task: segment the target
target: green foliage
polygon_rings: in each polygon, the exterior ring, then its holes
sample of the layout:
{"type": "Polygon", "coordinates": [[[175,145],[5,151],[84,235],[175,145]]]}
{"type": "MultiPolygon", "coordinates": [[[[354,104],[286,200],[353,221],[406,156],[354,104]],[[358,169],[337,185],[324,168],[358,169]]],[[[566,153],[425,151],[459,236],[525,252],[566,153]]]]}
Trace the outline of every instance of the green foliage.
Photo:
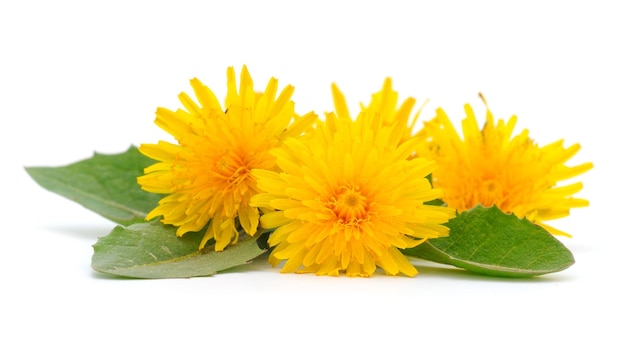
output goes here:
{"type": "Polygon", "coordinates": [[[524,219],[520,219],[513,215],[505,214],[496,207],[486,208],[478,206],[473,209],[462,213],[446,225],[450,228],[450,237],[432,239],[414,248],[404,250],[404,254],[440,263],[456,266],[477,273],[495,276],[514,277],[527,277],[556,272],[566,269],[574,263],[573,255],[562,243],[542,228],[524,219]]]}
{"type": "Polygon", "coordinates": [[[143,174],[143,169],[155,162],[151,159],[144,156],[135,147],[131,147],[124,153],[112,155],[107,155],[95,153],[92,158],[61,167],[29,167],[25,169],[37,183],[46,189],[72,200],[114,222],[125,225],[142,222],[149,211],[155,207],[162,196],[144,191],[140,187],[137,182],[137,177],[143,174]]]}
{"type": "Polygon", "coordinates": [[[163,225],[155,222],[126,226],[118,226],[108,235],[99,239],[94,246],[94,254],[92,258],[92,268],[98,271],[115,275],[136,278],[181,278],[212,275],[220,271],[236,266],[245,264],[266,251],[259,246],[257,240],[261,233],[254,237],[247,237],[236,244],[221,252],[215,252],[213,246],[208,246],[202,251],[198,250],[202,235],[198,233],[190,233],[180,238],[175,235],[176,227],[163,225]]]}

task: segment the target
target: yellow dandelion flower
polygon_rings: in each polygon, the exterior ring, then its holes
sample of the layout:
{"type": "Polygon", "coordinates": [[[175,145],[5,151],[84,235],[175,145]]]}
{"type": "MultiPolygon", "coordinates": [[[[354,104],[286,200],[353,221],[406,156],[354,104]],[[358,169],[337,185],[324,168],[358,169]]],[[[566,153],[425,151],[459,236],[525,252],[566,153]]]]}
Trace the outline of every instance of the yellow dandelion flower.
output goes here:
{"type": "Polygon", "coordinates": [[[282,173],[261,169],[253,170],[252,174],[258,181],[258,188],[264,192],[252,198],[252,205],[276,210],[261,216],[261,226],[274,229],[267,242],[274,248],[269,258],[273,266],[285,260],[282,272],[311,272],[320,275],[338,275],[341,271],[350,276],[371,276],[378,266],[390,275],[403,274],[414,277],[418,271],[399,250],[416,246],[427,239],[448,236],[448,228],[442,224],[454,215],[454,210],[446,207],[430,206],[423,203],[441,197],[441,191],[433,189],[426,177],[434,169],[434,163],[423,159],[406,160],[413,146],[411,139],[401,145],[397,124],[376,129],[361,120],[353,121],[343,112],[340,116],[328,113],[325,122],[319,121],[309,138],[286,139],[280,148],[273,150],[282,173]]]}
{"type": "Polygon", "coordinates": [[[200,104],[195,103],[186,93],[180,93],[179,98],[185,109],[174,111],[163,108],[157,108],[155,123],[174,137],[178,144],[161,141],[157,144],[142,144],[139,149],[145,155],[159,162],[145,169],[145,175],[138,178],[138,182],[144,190],[168,195],[161,199],[158,206],[147,215],[148,220],[162,215],[162,223],[177,226],[177,236],[206,229],[200,248],[204,247],[210,239],[215,239],[215,251],[221,251],[229,244],[237,243],[240,227],[249,235],[255,235],[259,221],[259,209],[249,206],[250,197],[259,192],[256,180],[251,174],[252,169],[276,170],[275,159],[268,151],[278,146],[287,137],[300,135],[317,118],[312,112],[301,118],[294,113],[294,104],[290,99],[293,92],[293,86],[286,86],[277,97],[278,81],[272,77],[263,93],[255,93],[252,80],[245,65],[241,73],[238,91],[233,67],[227,69],[227,95],[224,110],[220,105],[214,93],[197,79],[191,80],[191,85],[200,104]]]}
{"type": "Polygon", "coordinates": [[[583,188],[581,181],[562,186],[556,186],[559,182],[579,175],[592,168],[592,163],[586,163],[575,166],[566,166],[566,162],[579,151],[581,145],[575,144],[566,148],[561,140],[545,146],[539,146],[530,136],[527,129],[514,136],[513,131],[517,119],[515,115],[507,121],[502,120],[494,121],[491,111],[487,108],[486,121],[482,129],[479,128],[473,110],[469,105],[465,105],[466,118],[462,122],[463,139],[459,136],[443,109],[438,109],[435,118],[425,124],[420,136],[427,140],[429,150],[419,154],[435,161],[438,167],[432,174],[432,185],[443,190],[443,201],[449,206],[461,211],[468,210],[479,204],[489,207],[494,205],[506,213],[512,213],[521,218],[526,218],[556,235],[570,235],[544,223],[544,221],[568,216],[571,208],[587,206],[589,201],[572,197],[583,188]]]}

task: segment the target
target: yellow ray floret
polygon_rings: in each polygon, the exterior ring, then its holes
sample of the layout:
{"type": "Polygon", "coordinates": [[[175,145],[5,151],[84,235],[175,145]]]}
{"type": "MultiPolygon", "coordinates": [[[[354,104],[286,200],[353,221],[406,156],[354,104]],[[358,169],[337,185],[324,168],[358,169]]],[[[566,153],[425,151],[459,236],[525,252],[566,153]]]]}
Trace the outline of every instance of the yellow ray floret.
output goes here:
{"type": "Polygon", "coordinates": [[[276,170],[275,159],[269,152],[289,136],[297,137],[317,119],[313,112],[301,117],[294,113],[294,104],[290,99],[293,92],[293,86],[287,86],[278,94],[278,80],[271,78],[264,92],[258,94],[254,91],[252,78],[244,65],[238,87],[233,67],[227,69],[227,98],[223,109],[214,93],[197,79],[191,80],[191,85],[197,98],[198,104],[185,93],[178,95],[184,108],[173,111],[163,108],[157,108],[156,124],[175,138],[177,144],[161,141],[156,144],[142,144],[139,149],[145,155],[159,162],[145,169],[145,175],[138,178],[138,182],[144,190],[155,193],[167,194],[160,201],[158,206],[148,214],[147,219],[161,216],[163,223],[178,226],[177,236],[206,229],[200,248],[204,247],[209,240],[215,239],[215,251],[221,251],[228,245],[237,242],[239,228],[253,236],[259,224],[259,210],[249,205],[250,198],[258,192],[256,179],[250,174],[253,169],[276,170]]]}
{"type": "Polygon", "coordinates": [[[545,146],[539,146],[529,136],[528,129],[516,135],[512,134],[516,121],[515,115],[507,121],[501,120],[495,122],[490,109],[486,113],[486,123],[479,129],[472,107],[465,105],[466,118],[462,122],[462,138],[457,132],[443,109],[438,109],[435,118],[425,124],[419,136],[427,140],[427,145],[419,155],[432,159],[437,163],[437,168],[432,175],[433,186],[443,190],[443,201],[449,206],[461,211],[467,210],[479,204],[489,207],[494,205],[505,212],[514,214],[520,218],[525,217],[556,235],[570,235],[544,223],[544,221],[568,216],[571,208],[587,206],[589,201],[572,196],[582,189],[582,183],[577,182],[562,186],[557,185],[562,181],[576,176],[592,168],[591,162],[568,167],[565,163],[579,151],[581,145],[575,144],[569,147],[563,147],[563,139],[545,146]]]}
{"type": "MultiPolygon", "coordinates": [[[[400,138],[400,143],[403,143],[413,136],[415,126],[423,105],[422,105],[414,115],[412,111],[416,101],[413,97],[408,97],[399,105],[398,92],[393,89],[391,78],[386,78],[380,91],[372,95],[372,99],[368,105],[360,104],[360,112],[357,117],[361,125],[375,129],[379,129],[384,126],[393,126],[389,131],[391,136],[400,138]]],[[[344,96],[337,85],[333,84],[332,87],[333,100],[336,114],[342,118],[350,117],[350,113],[344,96]]]]}
{"type": "Polygon", "coordinates": [[[320,275],[338,275],[343,272],[350,276],[371,276],[378,266],[391,275],[401,274],[412,276],[417,274],[417,270],[399,250],[415,246],[429,239],[448,235],[448,228],[444,225],[454,214],[454,209],[423,204],[428,201],[441,197],[441,191],[433,189],[425,177],[433,171],[434,162],[423,159],[407,160],[406,151],[400,144],[400,138],[390,136],[394,126],[380,126],[375,128],[363,118],[352,121],[345,111],[326,115],[326,122],[318,122],[310,137],[285,139],[282,146],[271,151],[276,157],[281,173],[260,169],[252,169],[252,174],[258,181],[258,187],[263,193],[252,197],[251,205],[273,210],[261,216],[261,226],[274,229],[269,239],[270,246],[275,247],[270,256],[270,262],[275,265],[285,260],[282,272],[311,272],[320,275]]]}

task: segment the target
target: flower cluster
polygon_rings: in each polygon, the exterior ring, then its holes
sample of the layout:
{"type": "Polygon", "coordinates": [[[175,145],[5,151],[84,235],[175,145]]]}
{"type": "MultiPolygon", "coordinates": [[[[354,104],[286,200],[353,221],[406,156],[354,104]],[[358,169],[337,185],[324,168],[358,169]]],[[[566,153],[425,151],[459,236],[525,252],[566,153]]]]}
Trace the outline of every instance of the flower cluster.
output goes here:
{"type": "Polygon", "coordinates": [[[418,271],[401,251],[449,234],[446,223],[459,213],[479,205],[496,206],[504,212],[525,218],[555,234],[566,234],[547,225],[544,221],[566,216],[571,208],[586,206],[588,201],[572,196],[582,188],[581,182],[557,187],[560,181],[574,177],[590,169],[591,163],[567,167],[566,162],[580,149],[578,144],[565,148],[562,141],[540,147],[529,137],[527,129],[513,136],[516,118],[495,121],[488,109],[485,126],[479,128],[473,110],[466,105],[467,118],[462,122],[463,138],[459,135],[442,108],[419,132],[415,132],[421,108],[414,112],[415,99],[409,97],[400,103],[390,79],[386,79],[381,90],[352,117],[344,96],[336,85],[331,86],[335,109],[321,118],[312,112],[298,115],[291,97],[294,89],[289,85],[279,92],[277,79],[271,78],[263,92],[255,92],[251,76],[243,66],[238,88],[234,68],[227,68],[227,97],[223,106],[211,90],[195,78],[191,82],[197,101],[182,93],[179,97],[184,108],[173,111],[163,108],[157,110],[156,124],[173,136],[176,141],[141,145],[140,152],[157,161],[137,180],[144,190],[165,195],[147,218],[160,218],[162,223],[178,227],[177,234],[205,231],[199,249],[211,244],[218,252],[237,243],[240,235],[254,236],[260,228],[269,232],[270,264],[282,266],[283,272],[304,272],[328,275],[371,276],[378,267],[390,275],[416,275],[418,271]]]}

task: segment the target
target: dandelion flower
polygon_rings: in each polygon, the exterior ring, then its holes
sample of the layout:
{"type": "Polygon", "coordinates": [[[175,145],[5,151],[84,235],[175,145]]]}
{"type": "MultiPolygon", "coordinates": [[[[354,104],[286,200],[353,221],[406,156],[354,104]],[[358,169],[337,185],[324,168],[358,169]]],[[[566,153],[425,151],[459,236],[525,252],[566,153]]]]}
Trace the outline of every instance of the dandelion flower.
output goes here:
{"type": "Polygon", "coordinates": [[[443,224],[455,214],[452,208],[424,205],[425,202],[441,197],[441,191],[433,189],[426,177],[434,169],[434,162],[423,159],[406,159],[412,150],[414,140],[400,144],[399,129],[406,126],[398,124],[373,128],[362,119],[352,121],[345,112],[339,114],[327,113],[325,122],[319,121],[309,138],[287,138],[280,148],[273,150],[282,173],[260,169],[252,170],[252,175],[257,179],[259,189],[265,192],[252,197],[252,205],[274,210],[261,216],[261,226],[274,230],[267,241],[272,248],[269,262],[275,265],[285,260],[282,272],[309,272],[321,275],[338,275],[341,271],[350,276],[371,276],[379,266],[388,274],[415,276],[418,271],[399,250],[416,246],[428,239],[447,236],[449,230],[443,224]]]}
{"type": "Polygon", "coordinates": [[[233,67],[227,69],[227,93],[224,110],[212,91],[197,79],[190,80],[199,105],[186,94],[181,92],[179,98],[185,110],[172,111],[164,108],[157,108],[155,123],[174,137],[177,144],[161,141],[156,144],[142,144],[139,149],[145,155],[159,162],[145,169],[145,174],[137,179],[143,190],[155,193],[167,194],[160,201],[158,206],[147,215],[147,220],[161,216],[163,223],[178,226],[177,235],[200,231],[207,227],[199,248],[204,247],[209,240],[215,239],[215,251],[220,251],[230,244],[237,243],[240,228],[251,236],[257,231],[259,220],[259,209],[249,206],[250,197],[259,192],[256,180],[250,173],[254,169],[276,170],[275,159],[269,151],[280,145],[285,138],[301,134],[317,118],[312,112],[300,118],[294,111],[294,104],[290,99],[293,92],[293,86],[286,86],[277,97],[278,81],[272,77],[263,93],[254,92],[252,79],[245,65],[241,73],[238,91],[233,67]]]}
{"type": "Polygon", "coordinates": [[[459,136],[443,109],[438,109],[435,118],[425,124],[419,136],[427,139],[429,150],[419,154],[435,161],[438,167],[432,174],[432,185],[443,190],[443,201],[449,206],[461,211],[467,210],[479,204],[489,207],[494,205],[504,212],[514,214],[520,218],[526,218],[556,235],[570,235],[544,223],[544,221],[568,216],[571,208],[587,206],[589,201],[572,197],[584,187],[581,182],[558,186],[559,182],[579,175],[592,168],[591,162],[568,167],[565,163],[579,151],[581,145],[575,144],[569,147],[563,147],[563,139],[545,146],[539,146],[529,135],[528,129],[516,135],[512,135],[517,118],[514,116],[507,121],[502,120],[494,121],[491,111],[487,108],[486,121],[482,129],[479,128],[473,110],[469,105],[465,105],[466,118],[462,122],[463,139],[459,136]]]}

